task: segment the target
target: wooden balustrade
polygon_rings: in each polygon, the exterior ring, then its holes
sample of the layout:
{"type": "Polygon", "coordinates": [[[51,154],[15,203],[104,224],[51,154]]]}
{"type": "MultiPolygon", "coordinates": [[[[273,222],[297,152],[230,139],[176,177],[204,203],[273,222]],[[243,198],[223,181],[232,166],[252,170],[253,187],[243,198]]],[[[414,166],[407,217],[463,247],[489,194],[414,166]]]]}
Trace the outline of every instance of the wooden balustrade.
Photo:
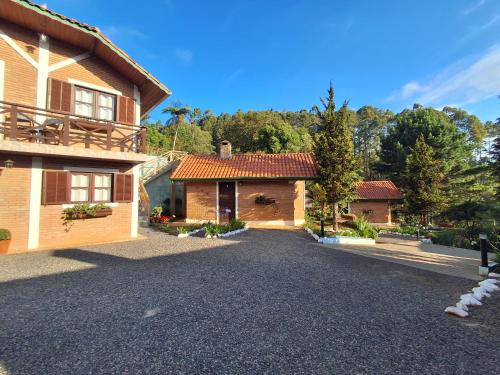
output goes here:
{"type": "Polygon", "coordinates": [[[37,143],[118,151],[142,153],[146,153],[146,127],[138,126],[117,122],[113,122],[89,118],[62,112],[46,110],[19,104],[0,101],[0,134],[4,134],[4,139],[37,143]]]}

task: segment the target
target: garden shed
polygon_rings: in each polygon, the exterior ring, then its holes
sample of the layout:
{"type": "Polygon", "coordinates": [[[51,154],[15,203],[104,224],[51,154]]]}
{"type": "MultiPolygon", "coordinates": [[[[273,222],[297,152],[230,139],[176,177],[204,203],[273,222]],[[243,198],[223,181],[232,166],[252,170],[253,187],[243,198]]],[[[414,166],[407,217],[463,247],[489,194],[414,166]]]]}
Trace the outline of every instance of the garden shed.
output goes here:
{"type": "Polygon", "coordinates": [[[289,226],[298,226],[304,224],[305,215],[305,180],[316,178],[316,167],[314,157],[311,153],[271,154],[232,154],[230,141],[222,141],[219,155],[190,155],[184,159],[171,176],[171,181],[183,181],[185,186],[186,222],[212,222],[223,223],[235,218],[245,221],[249,226],[258,227],[289,226]]]}

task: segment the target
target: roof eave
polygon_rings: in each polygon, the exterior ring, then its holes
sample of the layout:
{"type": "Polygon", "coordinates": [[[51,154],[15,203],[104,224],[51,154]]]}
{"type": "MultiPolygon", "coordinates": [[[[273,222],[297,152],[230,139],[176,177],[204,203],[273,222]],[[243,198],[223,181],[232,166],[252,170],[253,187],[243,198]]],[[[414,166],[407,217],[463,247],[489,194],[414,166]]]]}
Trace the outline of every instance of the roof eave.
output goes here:
{"type": "Polygon", "coordinates": [[[306,176],[263,176],[261,177],[226,177],[204,178],[181,178],[171,177],[172,181],[197,182],[210,181],[247,181],[252,180],[256,181],[267,180],[265,181],[274,180],[314,180],[318,177],[306,176]]]}
{"type": "Polygon", "coordinates": [[[43,8],[39,5],[26,0],[12,0],[17,4],[27,9],[29,9],[41,15],[49,18],[73,28],[90,36],[96,39],[127,63],[140,74],[152,83],[165,94],[160,96],[154,101],[157,102],[149,107],[146,112],[150,111],[165,99],[172,94],[172,91],[144,68],[113,43],[100,32],[97,28],[74,21],[71,20],[64,16],[52,11],[43,8]]]}

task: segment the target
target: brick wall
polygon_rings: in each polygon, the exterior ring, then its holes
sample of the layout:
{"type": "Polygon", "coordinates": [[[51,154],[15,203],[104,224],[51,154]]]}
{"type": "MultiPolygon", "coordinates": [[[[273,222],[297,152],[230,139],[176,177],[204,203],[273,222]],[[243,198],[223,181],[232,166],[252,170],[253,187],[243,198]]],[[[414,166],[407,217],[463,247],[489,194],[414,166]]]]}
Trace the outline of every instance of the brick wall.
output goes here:
{"type": "MultiPolygon", "coordinates": [[[[130,239],[132,203],[119,203],[117,207],[112,208],[112,215],[102,218],[95,218],[83,220],[75,220],[69,231],[66,231],[61,218],[63,208],[62,205],[46,205],[41,207],[40,220],[40,235],[39,248],[62,247],[90,243],[95,243],[130,239]]],[[[77,166],[83,168],[101,168],[118,169],[120,173],[131,173],[131,167],[123,164],[109,162],[105,163],[99,162],[86,162],[79,160],[43,159],[43,170],[62,170],[66,166],[77,166]]]]}
{"type": "Polygon", "coordinates": [[[124,96],[133,97],[133,84],[121,76],[104,62],[95,57],[89,57],[78,62],[67,66],[49,73],[49,77],[65,81],[71,78],[80,81],[120,91],[124,96]]]}
{"type": "Polygon", "coordinates": [[[216,221],[216,182],[185,182],[186,206],[186,218],[192,220],[203,220],[216,221]]]}
{"type": "Polygon", "coordinates": [[[4,169],[0,176],[0,228],[11,230],[12,236],[9,252],[13,252],[27,249],[28,241],[29,203],[30,198],[31,168],[32,158],[27,156],[17,156],[10,154],[0,153],[0,166],[3,167],[5,160],[9,159],[14,161],[14,167],[11,169],[4,169]]]}
{"type": "MultiPolygon", "coordinates": [[[[36,106],[37,69],[33,66],[0,37],[0,60],[5,61],[5,77],[4,100],[32,106],[36,106]]],[[[125,96],[133,97],[133,84],[103,61],[93,56],[49,73],[49,77],[66,81],[71,78],[77,80],[119,91],[125,96]]],[[[39,37],[37,33],[20,27],[7,21],[0,19],[0,28],[22,49],[38,63],[39,37]]],[[[50,41],[49,66],[85,52],[81,49],[51,38],[50,41]]]]}
{"type": "Polygon", "coordinates": [[[300,195],[300,184],[290,183],[287,181],[240,181],[238,187],[238,217],[244,221],[284,221],[293,222],[296,216],[301,217],[300,211],[295,214],[295,208],[302,211],[303,218],[303,191],[300,195]],[[267,205],[255,204],[255,198],[260,195],[277,200],[275,204],[267,205]]]}
{"type": "MultiPolygon", "coordinates": [[[[32,106],[36,106],[37,70],[7,43],[4,39],[0,38],[0,60],[5,61],[5,67],[4,100],[32,106]]],[[[38,60],[38,37],[36,33],[19,27],[4,20],[0,19],[0,28],[9,36],[30,56],[36,61],[38,60]]]]}
{"type": "Polygon", "coordinates": [[[390,223],[391,219],[390,204],[386,201],[357,201],[350,204],[350,212],[358,216],[358,217],[365,216],[366,220],[372,223],[390,223]],[[374,212],[371,214],[362,213],[367,210],[371,210],[374,212]]]}

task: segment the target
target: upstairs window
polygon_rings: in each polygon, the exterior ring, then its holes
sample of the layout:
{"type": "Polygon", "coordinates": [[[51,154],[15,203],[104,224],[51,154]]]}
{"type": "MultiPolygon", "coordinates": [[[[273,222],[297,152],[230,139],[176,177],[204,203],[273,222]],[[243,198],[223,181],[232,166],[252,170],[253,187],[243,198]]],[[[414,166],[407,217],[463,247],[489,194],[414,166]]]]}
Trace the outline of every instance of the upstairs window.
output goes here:
{"type": "Polygon", "coordinates": [[[116,95],[109,94],[94,90],[77,86],[75,86],[75,114],[87,117],[110,121],[114,121],[115,119],[116,95]]]}

